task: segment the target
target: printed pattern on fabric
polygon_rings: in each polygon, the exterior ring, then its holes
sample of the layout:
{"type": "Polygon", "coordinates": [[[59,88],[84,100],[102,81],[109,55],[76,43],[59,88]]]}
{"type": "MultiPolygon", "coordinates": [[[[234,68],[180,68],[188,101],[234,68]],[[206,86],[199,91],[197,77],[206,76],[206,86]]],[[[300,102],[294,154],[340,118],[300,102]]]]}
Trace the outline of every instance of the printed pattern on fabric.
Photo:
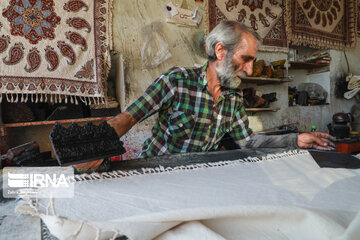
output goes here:
{"type": "Polygon", "coordinates": [[[8,7],[4,11],[3,9],[2,15],[7,19],[10,24],[11,28],[11,35],[16,36],[16,35],[25,37],[29,42],[33,44],[37,44],[41,39],[55,39],[55,34],[54,34],[56,26],[60,23],[61,19],[54,11],[54,2],[51,0],[47,1],[11,1],[8,7]]]}
{"type": "Polygon", "coordinates": [[[290,1],[286,4],[286,21],[288,40],[296,45],[307,45],[316,48],[330,48],[342,50],[348,48],[352,48],[356,46],[356,11],[357,9],[356,0],[351,0],[347,1],[343,0],[327,0],[323,1],[311,0],[296,0],[290,1]]]}
{"type": "Polygon", "coordinates": [[[208,0],[208,33],[219,23],[224,20],[235,20],[241,22],[250,27],[259,34],[263,41],[263,43],[259,50],[279,52],[288,52],[285,23],[283,13],[285,7],[282,0],[208,0]]]}
{"type": "Polygon", "coordinates": [[[0,4],[1,15],[0,20],[0,100],[5,96],[12,102],[25,101],[31,96],[31,100],[35,96],[38,101],[47,101],[48,95],[55,95],[49,98],[59,100],[66,96],[77,96],[86,103],[96,102],[105,98],[105,83],[110,67],[111,29],[111,0],[2,0],[0,4]]]}
{"type": "Polygon", "coordinates": [[[137,121],[141,121],[157,112],[159,113],[158,121],[154,126],[152,130],[152,136],[146,140],[143,146],[141,157],[147,157],[172,153],[209,151],[217,149],[220,143],[221,138],[228,132],[235,141],[249,140],[252,131],[248,126],[249,122],[242,101],[241,95],[235,90],[223,89],[222,94],[215,104],[207,86],[206,74],[207,64],[199,68],[191,68],[173,67],[164,73],[147,89],[143,95],[125,110],[130,113],[137,121]]]}

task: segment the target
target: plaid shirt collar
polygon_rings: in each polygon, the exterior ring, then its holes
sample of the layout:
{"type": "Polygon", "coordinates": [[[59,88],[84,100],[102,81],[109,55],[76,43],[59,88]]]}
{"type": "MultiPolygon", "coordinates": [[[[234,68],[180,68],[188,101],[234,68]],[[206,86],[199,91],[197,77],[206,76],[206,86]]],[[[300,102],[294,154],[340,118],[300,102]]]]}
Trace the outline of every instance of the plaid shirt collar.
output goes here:
{"type": "Polygon", "coordinates": [[[206,62],[203,66],[201,72],[202,70],[202,72],[199,79],[198,88],[202,90],[207,87],[208,84],[206,75],[208,64],[208,62],[206,62]]]}

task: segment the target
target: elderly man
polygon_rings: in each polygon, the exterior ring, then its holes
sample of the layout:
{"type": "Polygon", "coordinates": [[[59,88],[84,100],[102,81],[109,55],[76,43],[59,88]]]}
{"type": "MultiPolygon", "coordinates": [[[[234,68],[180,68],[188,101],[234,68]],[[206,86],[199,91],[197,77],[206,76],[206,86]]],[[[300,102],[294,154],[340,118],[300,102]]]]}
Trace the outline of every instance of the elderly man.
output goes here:
{"type": "Polygon", "coordinates": [[[158,119],[152,130],[152,136],[144,142],[140,157],[147,157],[175,153],[209,151],[219,149],[221,141],[225,134],[231,137],[238,146],[250,148],[259,147],[266,147],[315,148],[325,150],[333,150],[333,145],[328,134],[319,132],[298,134],[290,134],[275,136],[256,135],[252,133],[239,90],[242,76],[251,75],[258,48],[259,40],[258,35],[242,24],[235,21],[223,21],[210,32],[206,40],[206,52],[208,56],[208,61],[204,66],[192,68],[174,67],[165,72],[146,90],[144,94],[131,105],[122,113],[107,121],[115,130],[119,136],[124,135],[133,125],[158,112],[158,119]]]}

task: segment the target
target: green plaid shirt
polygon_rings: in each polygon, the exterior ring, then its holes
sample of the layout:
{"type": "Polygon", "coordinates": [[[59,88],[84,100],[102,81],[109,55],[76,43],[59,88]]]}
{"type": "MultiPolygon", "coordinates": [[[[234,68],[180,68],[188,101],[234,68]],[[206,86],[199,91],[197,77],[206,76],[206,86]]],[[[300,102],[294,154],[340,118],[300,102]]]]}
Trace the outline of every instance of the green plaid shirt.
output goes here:
{"type": "Polygon", "coordinates": [[[207,62],[204,66],[196,68],[191,68],[173,67],[165,72],[151,85],[140,98],[125,110],[130,113],[137,121],[141,121],[157,112],[159,113],[158,119],[152,130],[152,136],[144,142],[142,151],[139,157],[147,157],[172,153],[195,152],[216,150],[219,146],[221,138],[227,133],[239,144],[244,140],[248,141],[252,132],[248,125],[248,119],[242,101],[242,97],[236,90],[224,89],[216,104],[208,89],[206,75],[206,71],[208,64],[207,62]]]}

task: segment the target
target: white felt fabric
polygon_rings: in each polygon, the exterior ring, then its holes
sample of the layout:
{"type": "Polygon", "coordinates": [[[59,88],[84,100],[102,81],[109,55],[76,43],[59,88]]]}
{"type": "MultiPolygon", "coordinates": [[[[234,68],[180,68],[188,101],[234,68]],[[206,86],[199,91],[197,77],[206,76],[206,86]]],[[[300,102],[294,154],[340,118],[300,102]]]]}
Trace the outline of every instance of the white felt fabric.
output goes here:
{"type": "Polygon", "coordinates": [[[54,235],[61,239],[107,239],[125,234],[129,239],[153,239],[166,240],[189,239],[301,239],[360,239],[360,170],[324,168],[318,166],[309,153],[305,152],[283,155],[256,162],[237,162],[226,166],[148,174],[119,178],[79,182],[75,183],[75,197],[71,199],[54,199],[53,203],[48,199],[40,199],[35,209],[22,202],[17,211],[40,216],[54,235]]]}

